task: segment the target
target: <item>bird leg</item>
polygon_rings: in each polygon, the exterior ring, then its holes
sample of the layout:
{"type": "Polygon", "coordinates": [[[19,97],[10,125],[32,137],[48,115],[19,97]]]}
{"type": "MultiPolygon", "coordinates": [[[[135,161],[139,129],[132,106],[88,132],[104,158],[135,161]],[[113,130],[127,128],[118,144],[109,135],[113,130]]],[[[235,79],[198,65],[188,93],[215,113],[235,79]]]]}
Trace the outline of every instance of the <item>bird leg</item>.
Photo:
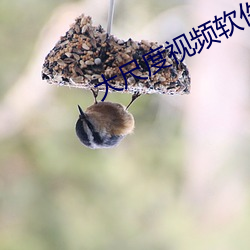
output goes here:
{"type": "Polygon", "coordinates": [[[135,92],[132,96],[132,98],[129,104],[127,105],[126,110],[130,107],[133,102],[140,96],[142,95],[137,91],[138,92],[135,92]]]}
{"type": "Polygon", "coordinates": [[[95,103],[95,104],[99,103],[97,101],[98,93],[98,89],[95,90],[91,88],[92,93],[94,97],[95,103]]]}

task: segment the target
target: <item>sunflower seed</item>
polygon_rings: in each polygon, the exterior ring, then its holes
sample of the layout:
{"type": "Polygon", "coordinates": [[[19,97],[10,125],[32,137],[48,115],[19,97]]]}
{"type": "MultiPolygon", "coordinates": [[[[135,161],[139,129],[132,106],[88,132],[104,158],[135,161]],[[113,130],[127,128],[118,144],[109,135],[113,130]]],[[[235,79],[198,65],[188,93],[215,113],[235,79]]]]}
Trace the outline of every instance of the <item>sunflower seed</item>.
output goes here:
{"type": "Polygon", "coordinates": [[[84,64],[89,65],[94,65],[94,62],[90,60],[88,60],[84,62],[86,63],[84,64]]]}

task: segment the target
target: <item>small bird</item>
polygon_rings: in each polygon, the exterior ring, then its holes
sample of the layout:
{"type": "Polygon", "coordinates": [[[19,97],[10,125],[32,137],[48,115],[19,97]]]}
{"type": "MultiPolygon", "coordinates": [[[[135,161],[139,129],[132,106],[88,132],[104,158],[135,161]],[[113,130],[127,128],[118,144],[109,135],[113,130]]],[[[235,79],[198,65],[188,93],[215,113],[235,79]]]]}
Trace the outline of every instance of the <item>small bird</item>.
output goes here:
{"type": "Polygon", "coordinates": [[[131,113],[127,112],[129,107],[140,95],[137,91],[132,97],[132,99],[128,106],[126,107],[118,103],[106,102],[97,102],[98,90],[96,93],[93,89],[92,92],[95,99],[95,103],[86,109],[85,113],[79,105],[78,106],[79,112],[80,114],[75,127],[77,136],[83,144],[87,147],[92,149],[105,148],[110,148],[118,145],[121,140],[127,135],[132,133],[134,128],[134,119],[131,113]]]}

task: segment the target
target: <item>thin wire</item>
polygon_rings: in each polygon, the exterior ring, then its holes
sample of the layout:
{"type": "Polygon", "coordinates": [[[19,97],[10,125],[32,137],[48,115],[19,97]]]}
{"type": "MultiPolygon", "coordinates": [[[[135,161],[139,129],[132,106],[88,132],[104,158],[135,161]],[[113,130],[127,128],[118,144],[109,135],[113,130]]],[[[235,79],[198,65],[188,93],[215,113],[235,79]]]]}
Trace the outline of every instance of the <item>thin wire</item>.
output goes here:
{"type": "Polygon", "coordinates": [[[107,32],[109,34],[111,34],[112,25],[113,21],[114,10],[115,4],[115,0],[110,0],[110,4],[108,16],[107,32]]]}

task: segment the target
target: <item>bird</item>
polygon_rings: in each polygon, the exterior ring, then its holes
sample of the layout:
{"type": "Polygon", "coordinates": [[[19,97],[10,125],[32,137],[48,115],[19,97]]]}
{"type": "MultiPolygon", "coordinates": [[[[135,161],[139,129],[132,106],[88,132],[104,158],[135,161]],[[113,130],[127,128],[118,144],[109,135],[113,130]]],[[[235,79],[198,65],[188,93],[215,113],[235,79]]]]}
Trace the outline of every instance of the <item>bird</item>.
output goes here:
{"type": "Polygon", "coordinates": [[[106,101],[98,102],[97,100],[98,92],[91,89],[95,100],[94,104],[87,108],[84,112],[78,104],[79,116],[75,128],[76,134],[82,144],[87,147],[91,149],[110,148],[117,146],[121,142],[123,138],[132,133],[134,129],[135,123],[133,115],[127,110],[133,102],[140,96],[140,92],[135,92],[132,96],[132,100],[126,107],[121,104],[106,101]]]}

